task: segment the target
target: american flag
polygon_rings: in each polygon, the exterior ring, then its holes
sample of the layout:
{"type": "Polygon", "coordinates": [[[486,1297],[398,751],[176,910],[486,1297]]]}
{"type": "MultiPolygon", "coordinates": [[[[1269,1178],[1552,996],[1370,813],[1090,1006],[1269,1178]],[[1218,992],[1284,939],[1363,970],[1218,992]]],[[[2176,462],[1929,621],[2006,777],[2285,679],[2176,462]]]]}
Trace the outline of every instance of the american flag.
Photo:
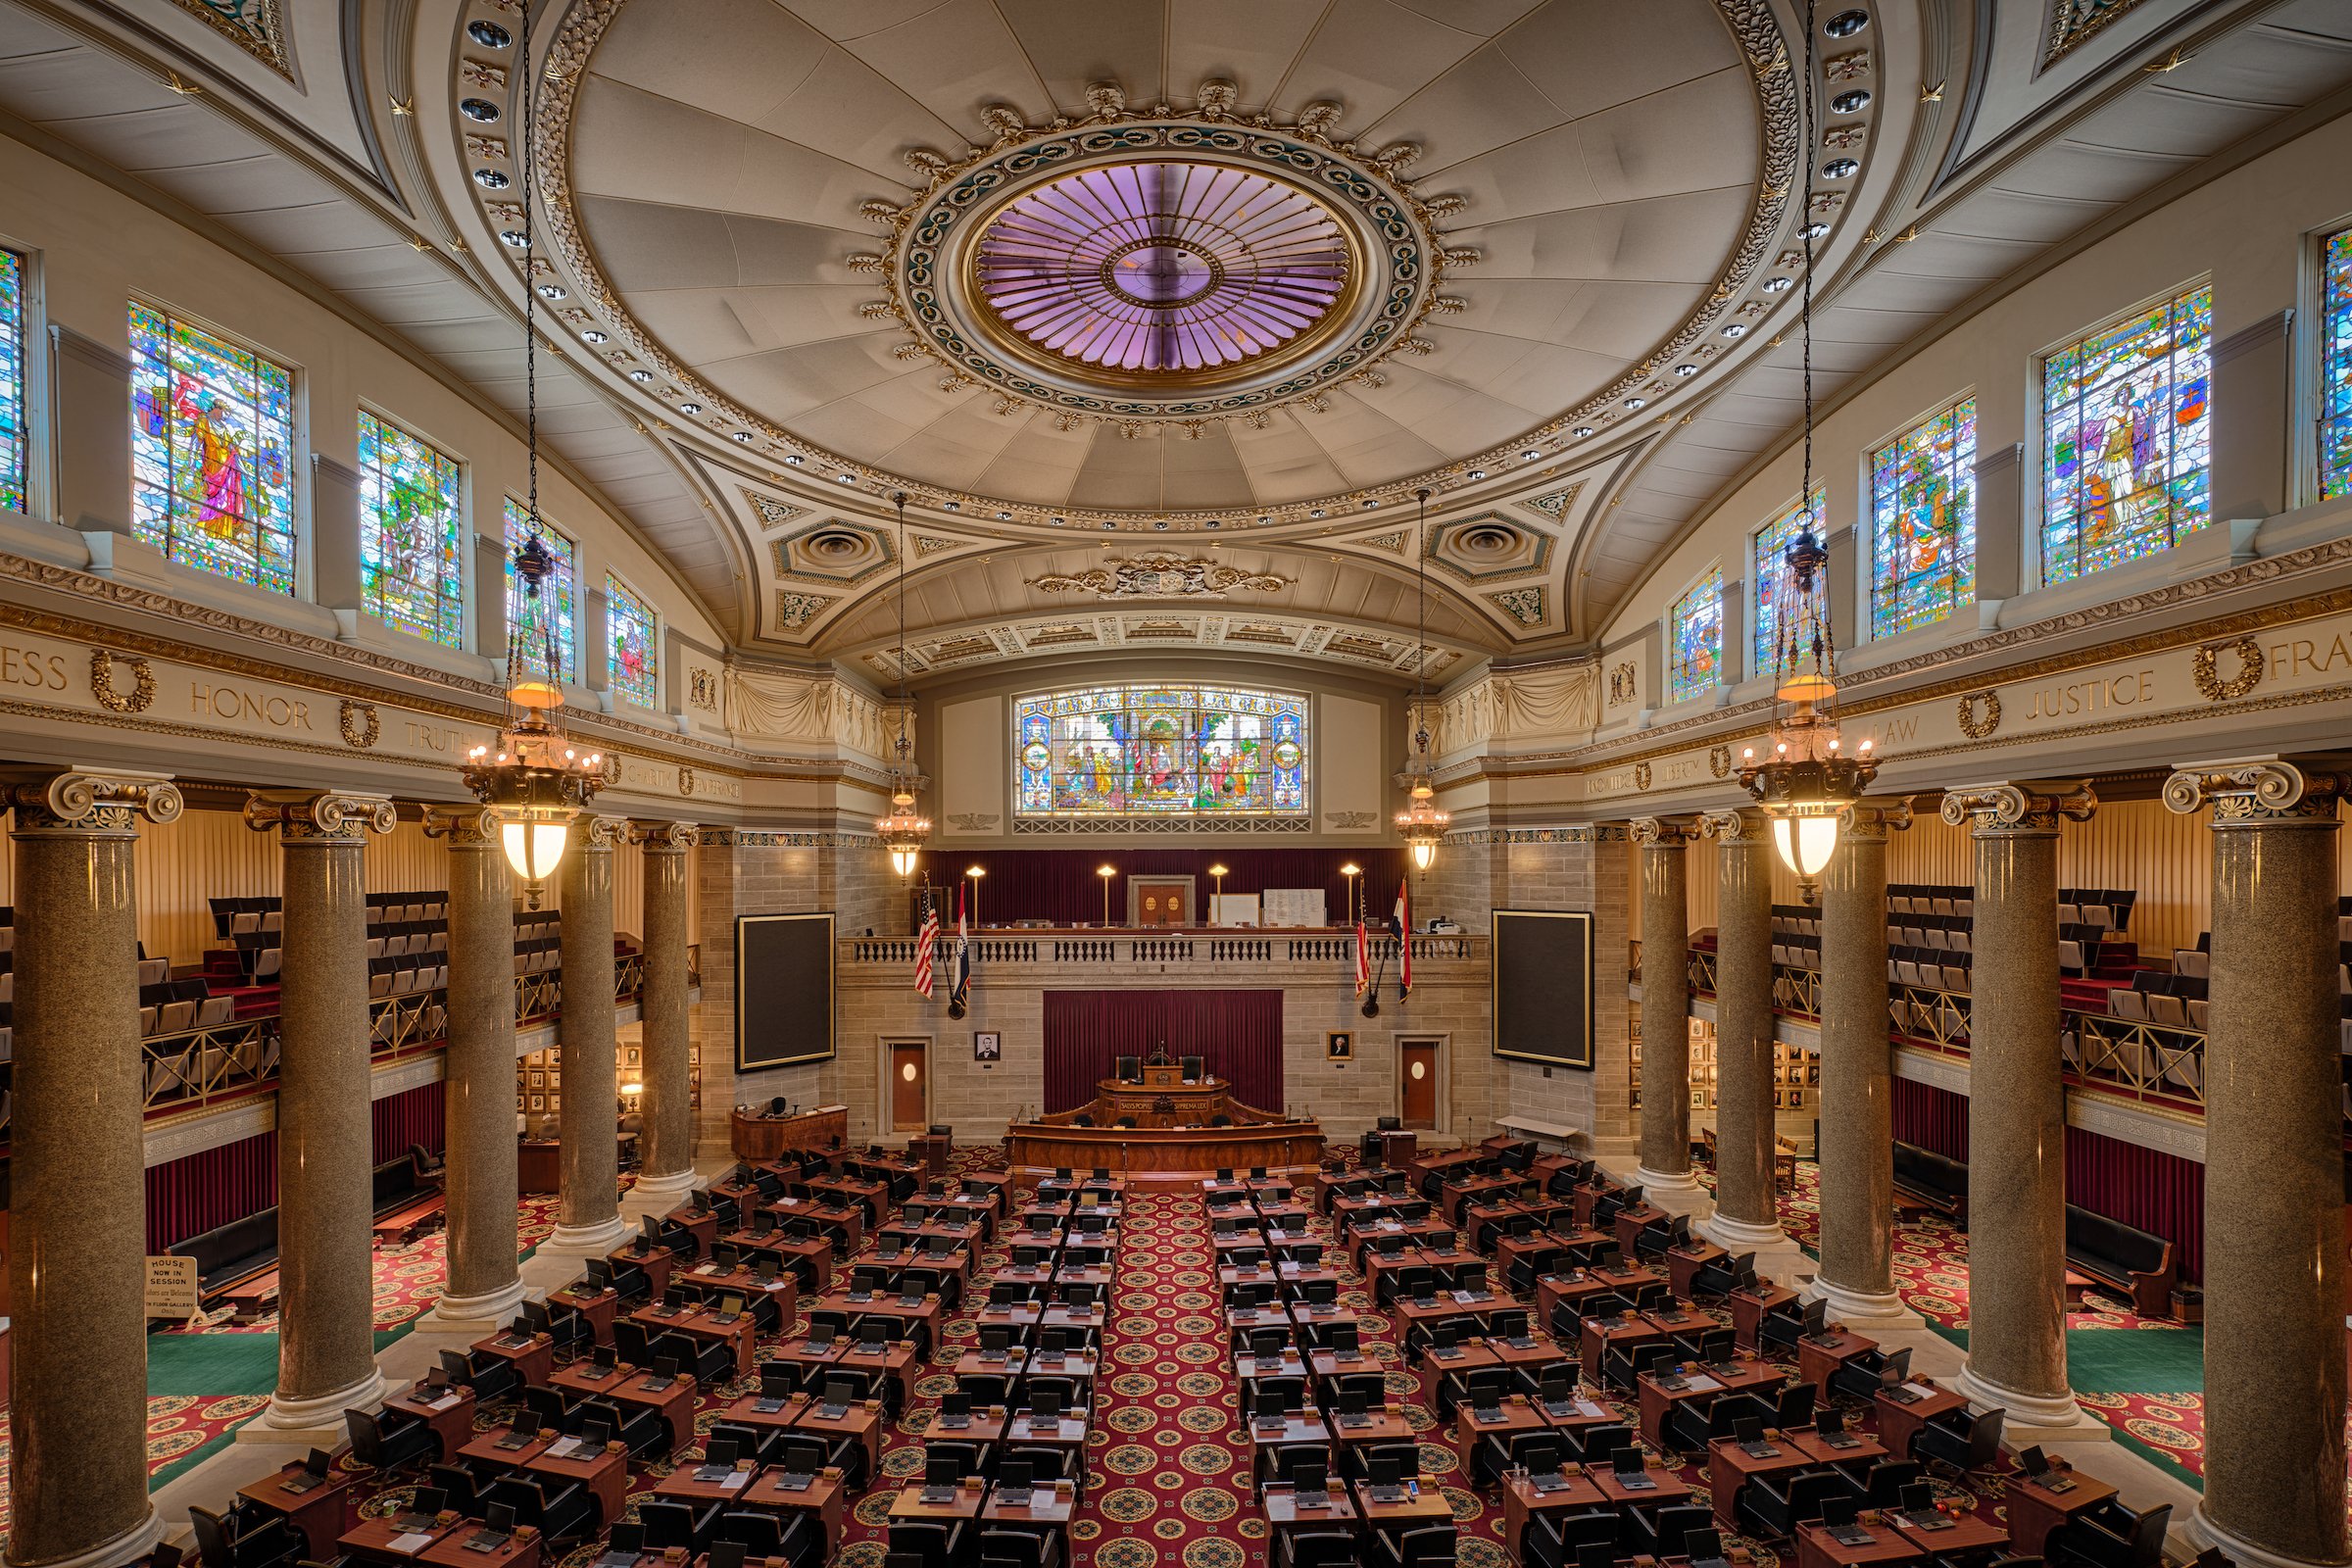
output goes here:
{"type": "Polygon", "coordinates": [[[1360,999],[1371,985],[1367,934],[1363,921],[1359,916],[1354,925],[1354,993],[1360,999]]]}
{"type": "Polygon", "coordinates": [[[927,998],[933,995],[934,952],[940,936],[941,927],[937,908],[926,884],[923,894],[923,916],[920,926],[913,983],[913,988],[927,998]]]}

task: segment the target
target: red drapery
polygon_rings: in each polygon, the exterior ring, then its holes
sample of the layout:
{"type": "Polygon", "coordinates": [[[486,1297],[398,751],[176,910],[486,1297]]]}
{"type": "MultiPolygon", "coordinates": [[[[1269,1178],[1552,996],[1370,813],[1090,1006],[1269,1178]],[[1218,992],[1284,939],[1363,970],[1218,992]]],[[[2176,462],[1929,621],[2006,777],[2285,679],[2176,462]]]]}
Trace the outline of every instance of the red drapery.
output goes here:
{"type": "MultiPolygon", "coordinates": [[[[1111,864],[1118,874],[1110,879],[1110,920],[1125,921],[1127,875],[1193,875],[1203,920],[1218,884],[1207,872],[1216,863],[1227,867],[1221,890],[1228,895],[1261,893],[1269,889],[1323,888],[1327,921],[1344,924],[1348,881],[1339,868],[1351,862],[1361,867],[1367,918],[1388,919],[1409,860],[1403,849],[1372,847],[1357,850],[1244,847],[1219,850],[1184,848],[1130,849],[1105,852],[1028,850],[925,855],[921,870],[934,886],[956,883],[968,867],[981,866],[980,913],[991,927],[1021,919],[1041,919],[1063,925],[1097,924],[1103,918],[1102,864],[1111,864]]],[[[1414,891],[1415,919],[1446,913],[1418,886],[1414,891]]],[[[943,925],[954,926],[953,896],[943,907],[943,925]]]]}
{"type": "Polygon", "coordinates": [[[406,1154],[412,1145],[421,1145],[429,1152],[440,1153],[445,1146],[445,1084],[435,1082],[376,1101],[371,1105],[373,1161],[378,1164],[406,1154]]]}
{"type": "Polygon", "coordinates": [[[1282,990],[1168,990],[1160,991],[1050,991],[1044,994],[1043,1055],[1046,1111],[1076,1109],[1094,1100],[1099,1081],[1111,1075],[1116,1055],[1148,1056],[1162,1048],[1172,1056],[1202,1055],[1208,1072],[1231,1083],[1233,1097],[1249,1106],[1278,1112],[1284,1109],[1282,990]]]}
{"type": "Polygon", "coordinates": [[[1891,1112],[1894,1139],[1965,1164],[1969,1151],[1969,1097],[1898,1076],[1892,1080],[1891,1112]]]}
{"type": "Polygon", "coordinates": [[[2204,1168],[2201,1163],[2071,1126],[2066,1129],[2065,1148],[2068,1199],[2074,1204],[2174,1242],[2180,1274],[2187,1281],[2201,1281],[2204,1204],[2204,1168]]]}

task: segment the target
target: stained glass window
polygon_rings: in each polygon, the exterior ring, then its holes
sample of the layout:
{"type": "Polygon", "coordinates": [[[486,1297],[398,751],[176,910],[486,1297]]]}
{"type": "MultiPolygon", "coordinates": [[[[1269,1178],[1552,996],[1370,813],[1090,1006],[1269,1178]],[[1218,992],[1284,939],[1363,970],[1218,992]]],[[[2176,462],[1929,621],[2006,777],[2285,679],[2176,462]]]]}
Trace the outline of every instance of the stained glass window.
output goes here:
{"type": "Polygon", "coordinates": [[[1756,533],[1752,541],[1751,573],[1755,611],[1752,637],[1753,661],[1749,672],[1751,678],[1771,673],[1779,624],[1774,597],[1783,571],[1783,559],[1789,543],[1802,531],[1810,530],[1818,543],[1826,543],[1823,519],[1825,492],[1816,486],[1809,506],[1793,504],[1756,533]]]}
{"type": "Polygon", "coordinates": [[[2322,304],[2322,353],[2320,386],[2320,490],[2323,498],[2336,498],[2352,492],[2352,228],[2328,236],[2323,250],[2322,304]]]}
{"type": "Polygon", "coordinates": [[[568,682],[577,680],[574,621],[576,571],[575,545],[542,517],[538,536],[557,564],[535,603],[525,598],[513,567],[513,554],[531,534],[529,510],[510,497],[505,504],[507,620],[511,639],[520,633],[526,666],[531,672],[545,669],[544,642],[551,628],[555,639],[559,680],[568,682]]]}
{"type": "Polygon", "coordinates": [[[606,580],[608,604],[607,618],[610,647],[609,676],[615,693],[644,708],[660,708],[659,622],[655,610],[610,573],[606,580]]]}
{"type": "Polygon", "coordinates": [[[1873,550],[1871,608],[1873,637],[1889,637],[1942,620],[1974,597],[1976,405],[1972,397],[1947,408],[1908,429],[1871,455],[1871,504],[1873,550]]]}
{"type": "Polygon", "coordinates": [[[133,304],[129,312],[132,393],[133,523],[135,535],[182,564],[283,594],[296,590],[291,371],[148,306],[133,304]]]}
{"type": "Polygon", "coordinates": [[[0,510],[23,513],[26,508],[27,455],[25,361],[24,355],[24,258],[13,252],[0,249],[0,510]]]}
{"type": "Polygon", "coordinates": [[[364,607],[388,624],[453,648],[464,645],[463,547],[465,534],[458,463],[425,442],[363,410],[358,417],[364,607]]]}
{"type": "Polygon", "coordinates": [[[1669,613],[1669,701],[1679,702],[1704,694],[1716,684],[1722,650],[1722,570],[1717,565],[1672,605],[1669,613]]]}
{"type": "Polygon", "coordinates": [[[2052,584],[2109,568],[2165,548],[2209,521],[2209,391],[2212,297],[2210,286],[2198,286],[2094,332],[2044,361],[2042,581],[2052,584]]]}
{"type": "Polygon", "coordinates": [[[1152,816],[1302,814],[1308,811],[1307,701],[1303,696],[1219,686],[1110,685],[1023,697],[1016,702],[1016,777],[1019,812],[1026,815],[1084,816],[1135,814],[1152,816]]]}

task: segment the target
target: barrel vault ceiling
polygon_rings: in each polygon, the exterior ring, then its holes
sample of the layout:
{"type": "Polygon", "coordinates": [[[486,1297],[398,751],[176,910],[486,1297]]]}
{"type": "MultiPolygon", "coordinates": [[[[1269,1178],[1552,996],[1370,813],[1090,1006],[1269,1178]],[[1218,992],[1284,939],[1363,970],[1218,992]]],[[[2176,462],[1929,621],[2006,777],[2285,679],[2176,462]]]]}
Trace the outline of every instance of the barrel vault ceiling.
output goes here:
{"type": "Polygon", "coordinates": [[[612,506],[738,646],[893,677],[901,577],[912,673],[1127,647],[1287,654],[1408,681],[1493,661],[1580,655],[1661,554],[1797,424],[1797,225],[1817,225],[1816,395],[1833,399],[1958,306],[2183,173],[2352,84],[2352,12],[2332,0],[1821,0],[1815,117],[1803,118],[1801,10],[1761,0],[540,0],[525,23],[522,0],[0,0],[0,128],[78,163],[227,243],[408,350],[519,424],[524,288],[538,290],[540,426],[556,459],[612,506]],[[1215,368],[1166,334],[1096,364],[1048,339],[1057,299],[1019,317],[1022,280],[1051,270],[1056,287],[1198,317],[1215,368]],[[1061,212],[1054,266],[994,271],[1024,216],[1061,212]],[[1272,200],[1314,212],[1286,264],[1247,221],[1272,200]],[[1130,164],[1152,217],[1133,239],[1096,182],[1130,164]],[[521,124],[525,74],[541,82],[536,139],[521,124]],[[520,250],[526,164],[542,198],[520,250]]]}

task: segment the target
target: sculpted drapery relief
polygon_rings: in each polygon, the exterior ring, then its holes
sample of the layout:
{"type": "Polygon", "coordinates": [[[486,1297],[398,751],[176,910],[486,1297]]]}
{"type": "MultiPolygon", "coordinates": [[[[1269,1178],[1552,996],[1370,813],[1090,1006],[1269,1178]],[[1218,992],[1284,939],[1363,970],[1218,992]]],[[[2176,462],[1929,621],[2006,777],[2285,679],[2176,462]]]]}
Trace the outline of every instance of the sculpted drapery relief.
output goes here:
{"type": "Polygon", "coordinates": [[[1426,707],[1433,755],[1446,758],[1486,743],[1542,743],[1565,746],[1588,741],[1600,719],[1600,672],[1597,663],[1583,663],[1532,671],[1489,674],[1442,701],[1434,699],[1426,707]]]}
{"type": "Polygon", "coordinates": [[[886,706],[831,679],[797,676],[783,672],[729,667],[724,673],[724,720],[728,728],[743,738],[812,744],[832,744],[879,760],[888,759],[892,734],[886,706]]]}

